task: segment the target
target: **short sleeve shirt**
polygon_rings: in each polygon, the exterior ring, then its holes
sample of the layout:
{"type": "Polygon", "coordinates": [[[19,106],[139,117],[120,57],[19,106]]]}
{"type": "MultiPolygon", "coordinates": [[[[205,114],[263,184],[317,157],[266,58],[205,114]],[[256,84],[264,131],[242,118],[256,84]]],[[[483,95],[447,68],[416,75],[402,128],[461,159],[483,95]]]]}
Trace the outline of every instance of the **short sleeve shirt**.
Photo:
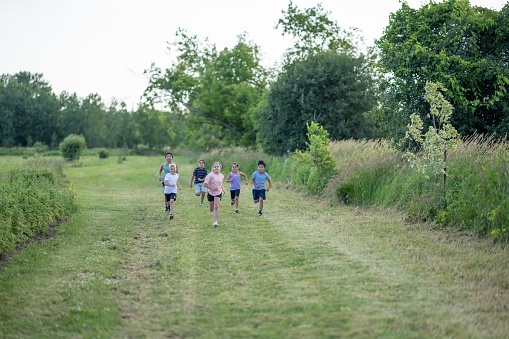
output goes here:
{"type": "Polygon", "coordinates": [[[222,174],[216,174],[212,172],[206,176],[204,183],[207,183],[209,186],[218,188],[218,190],[212,190],[208,189],[208,193],[212,196],[218,196],[222,194],[223,189],[223,185],[224,175],[222,174]]]}
{"type": "Polygon", "coordinates": [[[195,180],[194,182],[195,184],[199,183],[203,183],[203,181],[198,181],[198,179],[203,179],[207,176],[208,172],[206,168],[200,169],[198,166],[193,172],[193,176],[195,176],[195,180]]]}
{"type": "Polygon", "coordinates": [[[270,180],[270,178],[269,176],[265,171],[262,175],[259,171],[255,171],[252,175],[252,179],[253,178],[256,185],[260,185],[260,189],[255,186],[253,186],[253,189],[256,190],[265,190],[265,180],[270,180]]]}
{"type": "Polygon", "coordinates": [[[164,189],[164,193],[167,194],[173,193],[177,193],[177,183],[179,176],[178,174],[172,175],[171,173],[167,173],[164,178],[165,184],[167,180],[169,184],[174,185],[176,185],[174,187],[165,185],[164,189]]]}

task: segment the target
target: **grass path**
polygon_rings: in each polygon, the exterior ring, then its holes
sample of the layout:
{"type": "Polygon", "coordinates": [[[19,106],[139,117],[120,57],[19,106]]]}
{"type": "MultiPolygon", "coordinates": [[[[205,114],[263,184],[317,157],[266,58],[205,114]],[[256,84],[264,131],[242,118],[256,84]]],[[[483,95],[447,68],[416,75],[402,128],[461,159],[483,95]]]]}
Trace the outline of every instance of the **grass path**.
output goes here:
{"type": "Polygon", "coordinates": [[[67,169],[68,177],[75,185],[81,210],[68,224],[62,225],[57,238],[30,245],[6,264],[0,273],[0,335],[7,337],[141,338],[194,337],[219,338],[257,337],[264,338],[333,338],[342,337],[433,338],[437,337],[488,338],[509,337],[509,251],[507,247],[455,231],[437,231],[425,225],[407,224],[399,214],[389,211],[330,205],[277,184],[268,194],[263,217],[259,217],[250,195],[251,185],[241,191],[239,214],[234,214],[227,197],[220,206],[219,228],[212,228],[213,216],[206,206],[200,207],[189,185],[193,165],[186,159],[178,159],[183,189],[177,196],[175,220],[169,221],[163,210],[162,189],[156,178],[161,159],[152,157],[129,157],[125,163],[117,164],[115,159],[83,158],[83,167],[67,169]]]}

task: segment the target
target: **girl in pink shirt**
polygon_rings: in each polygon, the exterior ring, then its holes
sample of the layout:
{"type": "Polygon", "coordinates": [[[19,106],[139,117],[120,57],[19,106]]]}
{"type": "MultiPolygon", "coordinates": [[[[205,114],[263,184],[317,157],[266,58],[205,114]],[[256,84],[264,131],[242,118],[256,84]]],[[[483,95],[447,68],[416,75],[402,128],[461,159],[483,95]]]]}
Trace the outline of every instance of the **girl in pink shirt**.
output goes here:
{"type": "Polygon", "coordinates": [[[205,177],[204,185],[208,190],[207,198],[209,202],[210,211],[214,213],[214,222],[213,226],[216,227],[218,226],[218,220],[219,206],[223,193],[225,193],[223,186],[224,175],[220,173],[222,165],[218,162],[213,163],[213,172],[209,174],[205,177]]]}

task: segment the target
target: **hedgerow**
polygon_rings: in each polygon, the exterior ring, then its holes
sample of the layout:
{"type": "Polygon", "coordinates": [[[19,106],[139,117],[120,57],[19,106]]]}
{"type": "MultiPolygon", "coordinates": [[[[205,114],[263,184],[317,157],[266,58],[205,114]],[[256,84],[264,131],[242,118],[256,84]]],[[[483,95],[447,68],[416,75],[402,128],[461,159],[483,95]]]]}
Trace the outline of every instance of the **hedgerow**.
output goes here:
{"type": "Polygon", "coordinates": [[[75,193],[72,187],[65,187],[62,182],[61,168],[53,165],[48,161],[27,161],[28,166],[12,170],[5,174],[0,183],[0,253],[9,253],[14,248],[39,232],[44,233],[57,217],[61,219],[68,217],[75,209],[74,201],[75,193]]]}

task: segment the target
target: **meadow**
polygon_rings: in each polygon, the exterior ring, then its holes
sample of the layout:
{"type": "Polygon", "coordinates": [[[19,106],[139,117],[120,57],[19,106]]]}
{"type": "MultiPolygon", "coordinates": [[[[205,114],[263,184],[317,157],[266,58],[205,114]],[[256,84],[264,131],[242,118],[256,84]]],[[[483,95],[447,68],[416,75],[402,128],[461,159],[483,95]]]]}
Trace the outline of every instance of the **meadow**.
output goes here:
{"type": "MultiPolygon", "coordinates": [[[[435,337],[500,338],[509,336],[508,288],[509,250],[505,244],[452,227],[439,229],[435,223],[411,220],[397,209],[377,206],[365,207],[335,203],[302,190],[296,191],[278,170],[273,158],[267,170],[274,182],[261,217],[251,199],[249,185],[241,191],[240,214],[235,214],[227,199],[221,203],[218,229],[212,226],[213,216],[199,201],[189,183],[199,158],[176,154],[183,189],[178,195],[174,220],[169,221],[163,210],[162,187],[156,175],[164,156],[128,156],[121,163],[114,157],[100,159],[96,156],[83,156],[77,165],[63,164],[64,180],[71,182],[77,194],[75,201],[78,209],[67,222],[58,226],[56,237],[27,245],[1,266],[0,273],[0,331],[5,338],[54,337],[98,338],[173,337],[232,338],[237,337],[313,338],[320,337],[375,337],[408,338],[435,337]]],[[[212,164],[209,158],[224,159],[223,173],[227,175],[229,156],[239,157],[240,170],[249,175],[257,168],[232,151],[207,155],[207,168],[212,164]]],[[[262,154],[253,153],[250,157],[255,163],[262,154]]],[[[2,164],[15,160],[0,156],[2,164]]]]}

